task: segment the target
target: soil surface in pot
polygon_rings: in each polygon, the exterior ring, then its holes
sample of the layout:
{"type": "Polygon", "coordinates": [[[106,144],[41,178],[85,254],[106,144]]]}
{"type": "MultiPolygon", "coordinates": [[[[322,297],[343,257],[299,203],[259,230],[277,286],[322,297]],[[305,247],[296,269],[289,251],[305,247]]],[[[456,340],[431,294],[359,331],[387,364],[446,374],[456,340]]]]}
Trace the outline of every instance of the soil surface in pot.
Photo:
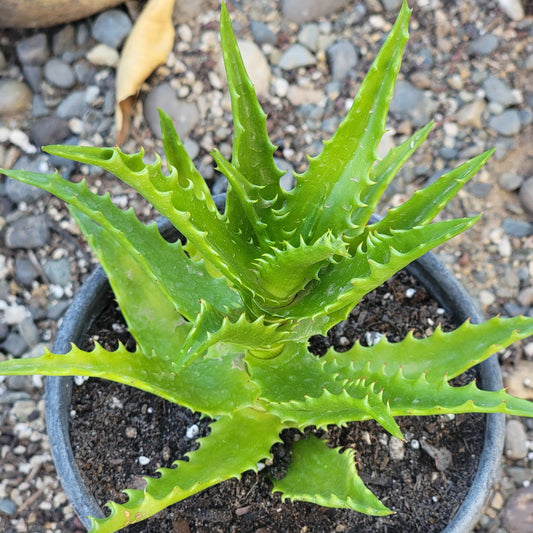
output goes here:
{"type": "MultiPolygon", "coordinates": [[[[330,509],[302,502],[282,502],[279,494],[272,494],[269,477],[281,476],[290,457],[290,441],[302,435],[294,430],[282,434],[284,444],[275,445],[273,462],[258,473],[246,472],[240,480],[233,479],[211,488],[175,505],[146,521],[126,528],[126,532],[171,533],[206,532],[276,533],[385,532],[430,532],[443,530],[460,505],[475,473],[482,447],[485,422],[485,415],[467,414],[453,417],[441,416],[399,418],[398,422],[406,439],[402,442],[392,438],[382,427],[372,421],[353,423],[344,428],[333,428],[325,435],[331,446],[354,449],[359,473],[366,484],[395,514],[383,517],[371,517],[348,510],[330,509]]],[[[195,449],[195,442],[190,437],[197,431],[196,437],[208,434],[209,421],[153,395],[125,386],[96,379],[91,379],[74,388],[71,433],[73,447],[82,475],[102,506],[108,499],[125,502],[123,488],[144,488],[142,476],[152,475],[158,467],[170,467],[174,460],[184,458],[186,452],[195,449]]],[[[455,327],[451,319],[412,277],[401,272],[390,281],[367,296],[348,319],[331,330],[327,337],[312,337],[309,349],[318,356],[331,346],[340,351],[347,350],[359,337],[364,345],[377,333],[386,334],[390,341],[399,341],[412,329],[416,336],[426,336],[440,323],[446,331],[455,327]]],[[[94,326],[90,335],[108,348],[115,346],[117,337],[133,347],[119,312],[113,304],[94,326]]]]}

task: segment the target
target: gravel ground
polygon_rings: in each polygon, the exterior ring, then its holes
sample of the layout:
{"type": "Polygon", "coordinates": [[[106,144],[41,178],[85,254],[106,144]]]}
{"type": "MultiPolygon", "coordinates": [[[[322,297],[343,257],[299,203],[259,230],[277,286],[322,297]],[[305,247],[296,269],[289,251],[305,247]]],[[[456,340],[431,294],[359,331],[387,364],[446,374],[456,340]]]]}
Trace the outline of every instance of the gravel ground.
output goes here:
{"type": "MultiPolygon", "coordinates": [[[[382,141],[384,150],[399,143],[410,133],[434,117],[437,128],[403,171],[382,208],[400,203],[416,189],[469,157],[495,146],[496,152],[490,162],[444,211],[444,217],[485,213],[473,229],[436,252],[462,282],[487,316],[533,314],[533,8],[527,1],[525,13],[518,0],[413,0],[411,36],[391,110],[388,132],[382,141]]],[[[230,4],[236,32],[266,112],[273,142],[279,146],[280,163],[299,171],[306,166],[305,152],[314,156],[342,118],[399,7],[400,0],[333,1],[299,0],[244,0],[230,4]]],[[[109,190],[119,205],[132,204],[145,220],[153,214],[130,190],[97,169],[56,160],[40,153],[38,145],[62,142],[95,145],[114,145],[114,62],[139,5],[130,1],[126,7],[80,21],[44,30],[4,30],[0,35],[0,166],[47,171],[57,166],[65,176],[77,180],[86,177],[94,189],[109,190]]],[[[80,284],[95,264],[62,203],[51,197],[0,176],[0,357],[39,353],[53,338],[57,323],[80,284]]],[[[176,11],[176,43],[166,65],[159,68],[145,84],[135,110],[132,133],[122,148],[131,153],[142,144],[149,155],[162,150],[154,114],[159,106],[180,120],[178,128],[192,156],[216,193],[225,190],[225,180],[214,172],[210,151],[216,144],[225,156],[231,153],[231,127],[229,100],[220,66],[217,1],[188,2],[182,0],[176,11]]],[[[44,426],[41,378],[0,378],[0,530],[8,532],[83,531],[55,477],[44,426]]],[[[501,478],[478,528],[480,532],[533,532],[533,422],[523,419],[508,420],[506,450],[501,478]]],[[[522,385],[533,382],[533,343],[523,343],[500,355],[510,390],[532,397],[532,390],[522,385]]]]}

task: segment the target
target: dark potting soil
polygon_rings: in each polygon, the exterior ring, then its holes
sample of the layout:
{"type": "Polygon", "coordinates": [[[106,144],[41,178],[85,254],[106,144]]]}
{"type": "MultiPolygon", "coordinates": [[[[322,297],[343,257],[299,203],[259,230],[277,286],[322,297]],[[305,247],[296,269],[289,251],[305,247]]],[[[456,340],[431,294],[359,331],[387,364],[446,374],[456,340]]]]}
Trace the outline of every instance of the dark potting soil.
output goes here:
{"type": "MultiPolygon", "coordinates": [[[[399,445],[400,453],[393,453],[398,445],[383,428],[373,421],[352,423],[344,428],[332,427],[326,436],[331,446],[354,449],[359,473],[365,483],[395,514],[383,517],[372,517],[349,510],[330,509],[303,502],[282,502],[279,494],[272,494],[269,478],[281,475],[290,457],[290,441],[301,436],[296,430],[282,433],[284,444],[273,446],[274,461],[257,474],[252,472],[243,473],[241,480],[231,479],[172,506],[146,521],[128,527],[123,531],[155,533],[239,533],[423,532],[440,531],[445,527],[461,503],[474,475],[482,449],[485,415],[468,414],[454,416],[404,417],[397,420],[407,441],[399,445]]],[[[195,449],[195,442],[186,436],[193,424],[198,426],[198,437],[208,434],[209,420],[150,394],[125,386],[97,379],[90,379],[74,389],[72,408],[75,412],[71,426],[72,445],[82,474],[101,505],[110,499],[123,502],[127,499],[120,491],[125,488],[144,488],[143,476],[152,475],[158,467],[170,467],[175,459],[184,459],[186,452],[195,449]]],[[[340,351],[347,350],[358,337],[366,344],[370,333],[384,333],[392,341],[399,341],[412,329],[416,336],[426,336],[439,323],[447,330],[455,328],[450,318],[412,277],[402,272],[367,296],[346,321],[333,328],[326,337],[313,337],[310,342],[311,351],[320,356],[330,345],[340,351]],[[406,297],[411,288],[417,289],[413,297],[406,297]]],[[[113,304],[93,328],[91,335],[110,350],[115,346],[117,337],[131,347],[120,313],[113,304]]],[[[463,378],[464,383],[471,380],[472,374],[463,378]]]]}

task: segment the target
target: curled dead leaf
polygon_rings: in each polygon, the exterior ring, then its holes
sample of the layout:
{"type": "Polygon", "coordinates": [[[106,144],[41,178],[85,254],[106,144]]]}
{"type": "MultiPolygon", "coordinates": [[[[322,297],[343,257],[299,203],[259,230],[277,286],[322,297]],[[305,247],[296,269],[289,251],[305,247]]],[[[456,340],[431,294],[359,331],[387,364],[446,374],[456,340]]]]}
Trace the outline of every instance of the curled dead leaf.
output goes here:
{"type": "Polygon", "coordinates": [[[11,28],[29,28],[46,27],[81,19],[109,8],[121,4],[124,0],[1,0],[0,5],[0,27],[11,28]]]}
{"type": "Polygon", "coordinates": [[[117,145],[122,144],[127,136],[134,104],[141,85],[156,68],[165,62],[174,44],[175,33],[172,18],[174,0],[149,0],[136,22],[123,48],[117,70],[116,83],[116,108],[115,119],[117,134],[117,145]]]}

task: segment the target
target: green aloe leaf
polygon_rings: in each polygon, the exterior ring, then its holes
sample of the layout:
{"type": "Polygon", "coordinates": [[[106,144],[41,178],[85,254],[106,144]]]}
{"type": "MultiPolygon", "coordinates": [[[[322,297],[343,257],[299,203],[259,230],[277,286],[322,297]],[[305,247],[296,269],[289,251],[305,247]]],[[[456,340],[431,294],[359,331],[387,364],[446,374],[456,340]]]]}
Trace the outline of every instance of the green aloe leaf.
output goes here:
{"type": "Polygon", "coordinates": [[[424,141],[435,124],[431,121],[429,124],[414,134],[397,147],[390,150],[384,158],[376,162],[370,171],[370,176],[368,184],[362,190],[360,194],[360,202],[354,209],[351,216],[356,227],[345,232],[345,240],[351,244],[354,253],[356,246],[359,242],[356,238],[364,232],[370,216],[374,213],[383,194],[398,172],[415,151],[424,141]]]}
{"type": "Polygon", "coordinates": [[[90,353],[73,346],[67,354],[52,354],[47,349],[44,356],[29,358],[11,359],[0,362],[0,375],[42,375],[65,376],[77,375],[103,378],[138,388],[212,417],[230,413],[239,408],[250,406],[257,396],[257,389],[240,363],[243,356],[242,352],[236,351],[232,354],[227,353],[225,358],[199,358],[185,368],[174,364],[172,354],[145,355],[140,349],[130,353],[121,343],[115,351],[109,351],[97,344],[90,353]],[[198,383],[201,378],[202,386],[198,388],[198,383]]]}
{"type": "Polygon", "coordinates": [[[533,318],[522,317],[504,318],[495,317],[481,324],[472,324],[468,321],[453,331],[444,333],[439,326],[428,338],[417,339],[410,333],[401,342],[391,343],[384,337],[373,346],[365,347],[358,343],[346,352],[341,353],[329,350],[323,359],[328,362],[327,371],[345,373],[345,368],[352,380],[369,363],[371,372],[377,371],[386,366],[388,375],[394,375],[401,367],[403,376],[409,379],[414,379],[424,373],[429,381],[435,381],[444,378],[450,380],[518,340],[533,336],[533,318]]]}
{"type": "Polygon", "coordinates": [[[491,150],[475,157],[439,178],[433,183],[422,189],[415,192],[411,198],[399,206],[390,210],[384,218],[371,227],[382,233],[395,229],[408,229],[412,227],[429,223],[456,194],[468,180],[472,178],[487,161],[495,150],[491,150]]]}
{"type": "Polygon", "coordinates": [[[57,174],[49,175],[17,170],[5,170],[5,174],[19,181],[36,186],[51,193],[67,202],[98,224],[135,259],[141,269],[157,283],[169,299],[174,302],[180,313],[191,320],[195,317],[200,308],[199,297],[207,299],[216,307],[223,310],[227,307],[232,308],[239,305],[239,298],[236,292],[230,289],[225,281],[214,279],[208,274],[202,262],[194,262],[187,258],[179,242],[172,244],[166,242],[160,234],[155,224],[144,225],[137,218],[132,210],[122,211],[113,204],[108,194],[101,196],[95,194],[90,191],[85,181],[78,183],[69,182],[57,174]]]}
{"type": "Polygon", "coordinates": [[[142,151],[133,155],[126,155],[117,148],[104,148],[54,145],[43,148],[50,154],[101,167],[110,172],[135,189],[191,241],[202,254],[205,260],[211,263],[231,280],[240,283],[240,276],[246,277],[247,272],[246,265],[255,257],[256,253],[252,245],[234,233],[228,232],[226,224],[217,209],[207,187],[195,188],[193,180],[195,176],[178,176],[177,171],[172,166],[170,176],[165,176],[161,171],[161,162],[159,157],[151,164],[144,163],[142,151]]]}
{"type": "Polygon", "coordinates": [[[294,191],[288,194],[286,205],[283,209],[285,231],[295,231],[298,227],[306,242],[312,242],[330,230],[336,236],[353,227],[352,213],[360,204],[360,196],[372,183],[369,172],[377,158],[377,148],[385,129],[385,122],[397,75],[400,68],[403,50],[408,38],[408,23],[411,11],[405,2],[395,24],[355,97],[352,107],[331,140],[324,143],[323,151],[315,158],[310,158],[309,168],[304,174],[297,176],[297,184],[294,191]]]}
{"type": "Polygon", "coordinates": [[[285,173],[275,165],[273,154],[276,148],[269,139],[266,124],[266,116],[259,103],[252,83],[245,69],[231,25],[230,17],[224,3],[221,9],[220,30],[223,56],[231,100],[234,129],[232,164],[237,171],[244,176],[256,187],[248,190],[249,195],[247,200],[238,197],[233,186],[228,190],[226,213],[231,225],[241,226],[246,207],[243,202],[250,203],[260,220],[266,224],[265,229],[274,243],[279,236],[275,216],[271,208],[282,205],[285,194],[280,185],[280,179],[285,173]]]}
{"type": "Polygon", "coordinates": [[[309,327],[304,317],[311,317],[316,325],[315,333],[324,333],[331,327],[345,318],[363,296],[381,284],[393,274],[430,250],[464,231],[473,225],[478,217],[444,221],[425,226],[421,226],[406,230],[391,231],[390,234],[380,234],[374,231],[369,231],[364,242],[359,247],[354,257],[340,258],[338,262],[324,269],[316,282],[294,302],[274,312],[278,315],[300,321],[295,326],[295,336],[300,326],[304,332],[309,327]],[[315,319],[322,316],[327,318],[322,321],[315,319]]]}
{"type": "Polygon", "coordinates": [[[282,492],[282,499],[300,500],[315,503],[326,507],[347,508],[372,515],[381,516],[391,514],[390,510],[381,503],[364,484],[357,473],[355,465],[353,450],[348,449],[341,453],[336,449],[329,448],[324,441],[310,435],[307,439],[303,439],[294,443],[292,453],[292,461],[286,476],[280,480],[274,481],[274,491],[282,492]]]}
{"type": "Polygon", "coordinates": [[[158,470],[160,478],[146,478],[147,485],[145,490],[125,490],[129,498],[126,504],[108,503],[111,513],[109,517],[102,519],[93,518],[90,533],[111,533],[127,525],[142,521],[168,506],[202,490],[230,478],[236,477],[248,470],[257,470],[257,462],[270,457],[270,447],[280,441],[279,434],[282,428],[280,421],[275,416],[250,409],[241,409],[228,416],[222,417],[211,425],[211,431],[208,436],[199,440],[200,445],[199,449],[188,454],[188,462],[178,461],[174,463],[174,468],[163,468],[158,470]]]}

